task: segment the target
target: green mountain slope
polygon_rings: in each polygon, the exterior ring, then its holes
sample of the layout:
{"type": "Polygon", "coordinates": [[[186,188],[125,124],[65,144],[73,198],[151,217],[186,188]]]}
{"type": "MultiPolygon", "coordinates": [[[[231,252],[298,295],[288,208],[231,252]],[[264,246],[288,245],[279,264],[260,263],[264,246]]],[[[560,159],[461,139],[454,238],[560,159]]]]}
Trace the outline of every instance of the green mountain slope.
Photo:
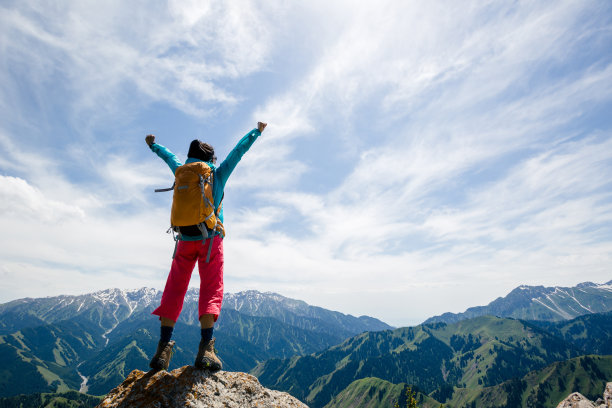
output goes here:
{"type": "MultiPolygon", "coordinates": [[[[88,393],[105,394],[135,368],[148,370],[148,361],[155,351],[159,335],[159,322],[151,313],[162,293],[153,289],[142,288],[134,291],[111,289],[86,295],[33,299],[22,299],[0,305],[0,335],[0,361],[4,362],[5,375],[0,375],[0,396],[8,396],[26,392],[54,392],[81,389],[83,375],[87,377],[88,393]]],[[[319,351],[336,344],[351,335],[370,327],[390,327],[377,320],[364,317],[359,318],[310,306],[303,302],[286,298],[275,294],[252,291],[239,294],[227,294],[234,307],[256,315],[249,315],[225,306],[216,327],[217,348],[226,370],[248,371],[264,360],[275,357],[282,358],[319,351]]],[[[182,314],[173,338],[177,343],[172,363],[181,365],[192,364],[197,351],[200,335],[197,319],[197,290],[188,290],[182,314]]]]}
{"type": "Polygon", "coordinates": [[[0,335],[0,359],[3,363],[0,376],[0,396],[10,396],[22,393],[66,391],[72,389],[79,389],[82,381],[75,368],[81,359],[91,357],[101,345],[102,341],[100,329],[95,325],[67,321],[52,325],[48,325],[32,328],[25,328],[9,335],[0,335]]]}
{"type": "MultiPolygon", "coordinates": [[[[406,396],[407,384],[395,384],[376,378],[364,378],[353,382],[330,401],[324,408],[387,408],[394,407],[396,403],[401,407],[406,406],[406,396]]],[[[413,388],[416,393],[415,398],[419,408],[439,408],[441,403],[413,388]]]]}
{"type": "Polygon", "coordinates": [[[33,358],[21,355],[17,349],[6,344],[0,344],[0,355],[3,366],[0,370],[0,395],[9,396],[34,392],[43,392],[51,389],[51,385],[39,370],[37,364],[30,364],[33,358]],[[22,380],[27,378],[27,382],[22,380]]]}
{"type": "MultiPolygon", "coordinates": [[[[251,344],[258,347],[266,352],[266,358],[285,358],[296,355],[308,354],[325,349],[340,342],[346,338],[335,335],[324,335],[320,332],[309,329],[305,329],[284,323],[274,318],[247,315],[231,309],[226,309],[220,318],[216,327],[217,332],[222,332],[247,341],[251,344]]],[[[250,366],[247,370],[254,367],[250,366]]]]}
{"type": "MultiPolygon", "coordinates": [[[[159,322],[147,315],[142,320],[126,325],[123,337],[114,336],[107,346],[100,329],[95,326],[89,327],[73,322],[64,322],[32,328],[26,328],[12,334],[0,336],[0,357],[4,368],[0,372],[0,396],[10,396],[22,393],[79,390],[82,380],[76,369],[88,378],[89,393],[104,394],[123,380],[130,371],[137,368],[147,371],[149,360],[156,348],[159,337],[159,322]]],[[[312,339],[317,335],[292,327],[284,327],[281,323],[263,318],[252,318],[248,316],[235,316],[231,330],[217,330],[215,334],[221,358],[227,370],[248,371],[258,363],[272,357],[286,357],[296,350],[314,351],[305,342],[310,340],[320,347],[328,344],[320,338],[312,339]]],[[[199,326],[190,326],[178,323],[173,337],[177,342],[176,353],[172,361],[173,368],[193,363],[200,338],[199,326]]],[[[229,310],[228,315],[239,313],[229,310]]]]}
{"type": "Polygon", "coordinates": [[[101,402],[102,398],[79,393],[74,391],[63,393],[41,393],[26,395],[22,395],[6,398],[0,398],[0,408],[88,408],[94,408],[101,402]]]}
{"type": "Polygon", "coordinates": [[[593,314],[582,316],[572,320],[560,322],[547,322],[535,321],[531,323],[539,326],[548,332],[573,344],[580,349],[586,354],[612,355],[612,312],[607,313],[593,314]]]}
{"type": "MultiPolygon", "coordinates": [[[[486,408],[553,408],[569,394],[578,391],[592,400],[599,398],[606,384],[612,377],[612,356],[581,356],[564,361],[552,363],[544,368],[530,372],[521,378],[509,380],[495,386],[480,388],[455,388],[452,398],[443,405],[447,408],[469,408],[473,407],[486,408]]],[[[402,396],[405,395],[406,384],[395,384],[376,378],[364,378],[353,382],[330,401],[324,408],[385,408],[394,406],[395,402],[403,403],[402,396]]],[[[422,393],[417,392],[418,407],[439,407],[441,403],[422,393]]]]}
{"type": "Polygon", "coordinates": [[[445,405],[450,408],[461,407],[514,408],[518,407],[539,408],[555,407],[568,395],[573,392],[579,392],[591,399],[595,400],[600,397],[606,384],[612,377],[612,356],[582,356],[568,360],[554,363],[542,369],[531,372],[519,379],[510,380],[495,386],[478,389],[456,389],[452,399],[445,405]]]}
{"type": "Polygon", "coordinates": [[[304,301],[287,298],[275,293],[263,293],[251,290],[224,296],[223,307],[227,309],[232,309],[251,316],[270,317],[286,324],[310,331],[316,331],[337,338],[336,344],[347,338],[366,331],[378,331],[392,329],[394,328],[377,319],[366,316],[356,317],[314,306],[309,305],[304,301]]]}
{"type": "MultiPolygon", "coordinates": [[[[97,355],[87,361],[80,367],[80,371],[89,378],[89,393],[97,395],[106,393],[124,379],[126,375],[134,369],[148,370],[149,359],[156,350],[159,334],[158,321],[147,319],[135,331],[113,341],[97,355]]],[[[216,346],[226,371],[248,371],[262,361],[275,356],[282,355],[303,346],[297,345],[301,339],[294,339],[289,335],[295,328],[285,328],[278,322],[272,326],[263,324],[259,325],[253,323],[247,315],[238,320],[245,326],[234,327],[234,331],[220,330],[215,331],[217,342],[216,346]],[[269,342],[264,340],[271,335],[270,327],[282,334],[269,342]],[[236,333],[236,336],[227,333],[236,333]],[[282,344],[275,349],[278,343],[282,344]]],[[[173,336],[176,344],[169,369],[193,364],[200,340],[200,327],[177,323],[173,336]]],[[[262,317],[257,320],[267,320],[262,317]]]]}
{"type": "Polygon", "coordinates": [[[265,386],[289,392],[314,408],[323,406],[355,380],[370,377],[376,377],[396,384],[404,382],[413,384],[432,396],[447,395],[448,385],[476,388],[498,384],[513,377],[520,377],[555,361],[561,361],[578,355],[579,351],[573,346],[547,333],[542,329],[522,321],[485,316],[449,325],[441,323],[359,335],[322,352],[286,360],[270,360],[261,364],[252,371],[265,386]]]}

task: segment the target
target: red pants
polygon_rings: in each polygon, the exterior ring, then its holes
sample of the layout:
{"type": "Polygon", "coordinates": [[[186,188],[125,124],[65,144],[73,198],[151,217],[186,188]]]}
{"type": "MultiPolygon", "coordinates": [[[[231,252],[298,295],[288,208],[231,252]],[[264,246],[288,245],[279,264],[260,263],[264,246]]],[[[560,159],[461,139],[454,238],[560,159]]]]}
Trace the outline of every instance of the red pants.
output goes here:
{"type": "Polygon", "coordinates": [[[223,239],[218,235],[213,238],[213,245],[208,264],[206,259],[211,240],[206,240],[203,246],[201,241],[179,241],[176,252],[163,293],[160,306],[152,312],[152,314],[167,318],[176,322],[182,309],[185,296],[193,270],[197,260],[200,277],[199,308],[199,317],[205,314],[213,314],[215,322],[220,312],[223,296],[223,239]]]}

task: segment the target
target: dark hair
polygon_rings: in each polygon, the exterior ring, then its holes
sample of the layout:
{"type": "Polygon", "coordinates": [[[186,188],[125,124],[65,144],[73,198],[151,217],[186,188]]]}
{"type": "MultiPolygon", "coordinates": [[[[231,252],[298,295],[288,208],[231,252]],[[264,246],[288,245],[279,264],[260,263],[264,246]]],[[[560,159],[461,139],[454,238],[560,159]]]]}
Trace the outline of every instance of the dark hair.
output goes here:
{"type": "Polygon", "coordinates": [[[194,158],[202,160],[206,162],[213,162],[216,158],[214,154],[214,148],[210,144],[202,142],[196,139],[191,142],[187,156],[189,158],[194,158]]]}

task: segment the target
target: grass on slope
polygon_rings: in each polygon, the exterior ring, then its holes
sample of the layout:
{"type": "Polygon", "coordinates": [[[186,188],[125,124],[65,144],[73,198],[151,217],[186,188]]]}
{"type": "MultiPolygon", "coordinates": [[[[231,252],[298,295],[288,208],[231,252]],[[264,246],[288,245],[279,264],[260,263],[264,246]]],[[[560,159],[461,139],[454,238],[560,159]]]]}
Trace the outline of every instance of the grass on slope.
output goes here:
{"type": "MultiPolygon", "coordinates": [[[[377,378],[371,377],[354,381],[346,388],[332,399],[324,408],[387,408],[394,407],[397,402],[400,407],[405,406],[406,392],[408,385],[404,383],[396,384],[377,378]]],[[[419,408],[436,408],[440,407],[440,403],[427,395],[417,391],[413,386],[412,388],[417,392],[415,397],[419,408]]]]}
{"type": "Polygon", "coordinates": [[[448,403],[448,407],[486,407],[490,408],[521,407],[537,408],[556,407],[560,401],[573,392],[579,392],[594,401],[601,396],[607,382],[612,379],[612,356],[581,356],[568,360],[554,363],[542,369],[530,372],[522,378],[510,380],[498,385],[481,389],[470,389],[462,388],[456,389],[452,399],[448,403]]]}
{"type": "Polygon", "coordinates": [[[0,398],[0,408],[87,408],[94,408],[100,403],[103,397],[98,397],[79,393],[75,391],[70,391],[65,393],[42,393],[13,396],[15,397],[0,398]]]}

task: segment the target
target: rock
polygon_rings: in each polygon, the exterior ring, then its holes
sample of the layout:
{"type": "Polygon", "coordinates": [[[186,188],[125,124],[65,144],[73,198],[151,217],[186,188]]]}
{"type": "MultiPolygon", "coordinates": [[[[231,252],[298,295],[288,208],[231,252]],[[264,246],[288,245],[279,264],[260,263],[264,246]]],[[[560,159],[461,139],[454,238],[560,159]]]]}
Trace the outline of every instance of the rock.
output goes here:
{"type": "Polygon", "coordinates": [[[608,382],[605,389],[603,397],[603,404],[600,406],[603,408],[612,408],[612,382],[608,382]]]}
{"type": "Polygon", "coordinates": [[[612,382],[608,382],[604,391],[603,399],[599,398],[596,403],[594,403],[581,394],[577,392],[572,393],[565,399],[558,404],[557,408],[612,408],[612,382]]]}
{"type": "Polygon", "coordinates": [[[574,392],[568,396],[565,400],[558,404],[557,408],[596,408],[595,404],[578,392],[574,392]]]}
{"type": "Polygon", "coordinates": [[[182,408],[186,407],[193,408],[233,408],[254,407],[265,408],[269,407],[282,408],[287,407],[308,408],[305,404],[286,393],[267,389],[261,385],[255,377],[245,373],[221,371],[214,373],[204,370],[197,370],[191,366],[184,366],[171,372],[163,371],[146,373],[136,369],[126,378],[124,382],[110,392],[96,408],[182,408]]]}

